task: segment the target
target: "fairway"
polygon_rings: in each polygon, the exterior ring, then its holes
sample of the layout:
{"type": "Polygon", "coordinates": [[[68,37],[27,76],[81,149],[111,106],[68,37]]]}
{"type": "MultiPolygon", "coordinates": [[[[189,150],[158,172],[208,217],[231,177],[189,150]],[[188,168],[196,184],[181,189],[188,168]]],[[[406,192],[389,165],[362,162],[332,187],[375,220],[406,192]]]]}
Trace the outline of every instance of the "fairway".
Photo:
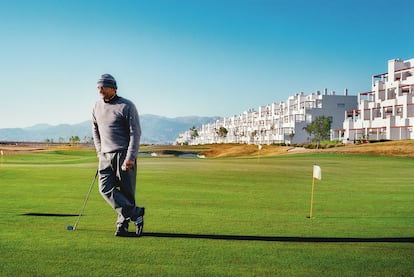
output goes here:
{"type": "Polygon", "coordinates": [[[100,196],[95,185],[76,231],[67,231],[66,226],[75,222],[96,171],[97,161],[93,150],[62,150],[30,154],[3,156],[0,162],[0,184],[2,188],[0,208],[0,241],[1,254],[0,272],[5,276],[247,276],[414,276],[414,251],[414,158],[332,154],[299,154],[264,157],[196,159],[168,157],[140,157],[138,161],[138,177],[137,198],[138,204],[146,207],[144,236],[140,238],[117,238],[113,236],[115,229],[115,214],[100,196]],[[311,193],[312,168],[315,163],[322,168],[322,181],[315,180],[313,219],[308,219],[311,193]]]}

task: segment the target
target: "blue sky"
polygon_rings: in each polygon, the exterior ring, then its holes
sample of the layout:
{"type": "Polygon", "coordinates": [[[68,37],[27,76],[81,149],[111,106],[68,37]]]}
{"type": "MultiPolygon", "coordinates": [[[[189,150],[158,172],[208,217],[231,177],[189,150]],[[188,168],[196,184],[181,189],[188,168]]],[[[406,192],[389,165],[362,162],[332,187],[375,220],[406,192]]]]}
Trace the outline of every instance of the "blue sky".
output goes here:
{"type": "Polygon", "coordinates": [[[372,75],[387,72],[387,60],[396,58],[407,59],[414,57],[413,14],[414,2],[410,0],[395,1],[331,0],[181,0],[78,0],[18,0],[10,1],[0,0],[0,54],[1,106],[0,128],[27,127],[39,123],[57,124],[62,123],[78,123],[90,119],[92,106],[99,97],[96,87],[97,78],[103,73],[111,73],[118,81],[118,94],[135,102],[140,114],[154,114],[170,117],[194,115],[224,117],[239,114],[248,109],[285,100],[289,96],[302,91],[307,94],[326,88],[341,94],[346,87],[353,96],[370,89],[372,75]]]}

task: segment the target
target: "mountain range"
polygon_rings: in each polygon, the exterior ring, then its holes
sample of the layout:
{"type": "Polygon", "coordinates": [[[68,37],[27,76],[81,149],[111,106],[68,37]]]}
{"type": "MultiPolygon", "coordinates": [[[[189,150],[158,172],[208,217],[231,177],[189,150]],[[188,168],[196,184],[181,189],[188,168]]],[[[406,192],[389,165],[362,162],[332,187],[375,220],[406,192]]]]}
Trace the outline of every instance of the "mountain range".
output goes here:
{"type": "MultiPolygon", "coordinates": [[[[78,136],[81,142],[91,140],[92,134],[92,124],[90,120],[77,124],[61,124],[57,125],[41,124],[37,124],[33,126],[25,128],[6,128],[0,129],[0,141],[27,142],[43,142],[47,141],[60,142],[68,142],[71,137],[78,136]]],[[[201,125],[213,122],[221,117],[209,117],[191,116],[171,118],[155,115],[145,114],[140,116],[140,120],[142,132],[141,141],[142,144],[173,144],[178,135],[193,127],[201,127],[201,125]]]]}

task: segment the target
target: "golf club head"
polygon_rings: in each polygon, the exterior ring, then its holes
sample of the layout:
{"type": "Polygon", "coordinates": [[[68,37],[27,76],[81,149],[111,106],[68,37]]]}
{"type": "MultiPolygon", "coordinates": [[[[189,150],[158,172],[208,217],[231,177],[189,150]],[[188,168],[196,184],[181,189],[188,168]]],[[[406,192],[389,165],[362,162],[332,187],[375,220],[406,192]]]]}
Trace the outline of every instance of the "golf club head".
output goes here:
{"type": "Polygon", "coordinates": [[[69,230],[75,230],[75,228],[73,226],[69,225],[68,225],[66,229],[69,230]]]}

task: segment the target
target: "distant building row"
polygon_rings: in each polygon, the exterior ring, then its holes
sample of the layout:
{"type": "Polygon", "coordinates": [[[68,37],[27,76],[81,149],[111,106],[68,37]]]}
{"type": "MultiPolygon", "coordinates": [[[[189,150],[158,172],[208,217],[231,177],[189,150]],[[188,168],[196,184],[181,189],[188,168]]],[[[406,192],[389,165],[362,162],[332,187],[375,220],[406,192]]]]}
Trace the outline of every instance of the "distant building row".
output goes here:
{"type": "Polygon", "coordinates": [[[291,144],[309,142],[310,138],[304,128],[317,117],[323,115],[329,117],[331,124],[331,139],[345,142],[363,139],[370,139],[374,140],[389,139],[395,140],[404,139],[413,139],[412,127],[414,122],[414,59],[405,61],[399,60],[391,60],[388,64],[388,73],[373,76],[372,91],[361,93],[357,96],[350,96],[345,88],[344,95],[338,95],[334,92],[328,93],[326,88],[323,93],[317,92],[306,96],[302,93],[291,96],[284,102],[259,107],[258,112],[252,109],[239,115],[220,119],[213,123],[203,125],[198,129],[186,131],[176,139],[176,144],[188,144],[192,145],[222,143],[269,144],[286,143],[291,144]]]}
{"type": "Polygon", "coordinates": [[[414,139],[413,127],[414,123],[414,58],[407,60],[392,60],[388,61],[388,72],[381,74],[372,76],[372,87],[371,91],[360,93],[358,97],[358,109],[354,110],[350,110],[346,112],[342,130],[333,128],[332,133],[332,139],[349,140],[357,140],[361,139],[370,140],[395,140],[414,139]]]}

